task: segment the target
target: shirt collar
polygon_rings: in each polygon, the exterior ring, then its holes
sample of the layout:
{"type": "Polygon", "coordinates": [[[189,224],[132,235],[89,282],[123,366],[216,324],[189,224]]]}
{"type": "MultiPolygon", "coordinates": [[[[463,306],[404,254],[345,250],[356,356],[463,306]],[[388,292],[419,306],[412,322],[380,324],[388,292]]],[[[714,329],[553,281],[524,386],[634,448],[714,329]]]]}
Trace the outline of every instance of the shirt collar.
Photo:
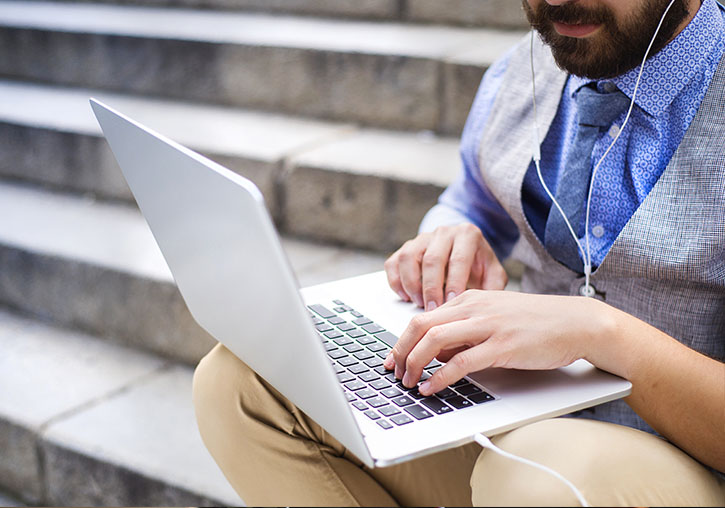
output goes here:
{"type": "MultiPolygon", "coordinates": [[[[701,7],[693,19],[678,36],[646,62],[635,101],[638,106],[650,115],[657,116],[666,110],[677,96],[694,77],[703,72],[709,61],[707,57],[717,46],[725,30],[725,20],[715,0],[703,0],[701,7]]],[[[608,83],[612,83],[630,98],[632,97],[641,65],[624,74],[598,83],[598,88],[606,90],[608,83]]],[[[572,97],[579,88],[597,81],[591,79],[572,75],[572,97]]]]}

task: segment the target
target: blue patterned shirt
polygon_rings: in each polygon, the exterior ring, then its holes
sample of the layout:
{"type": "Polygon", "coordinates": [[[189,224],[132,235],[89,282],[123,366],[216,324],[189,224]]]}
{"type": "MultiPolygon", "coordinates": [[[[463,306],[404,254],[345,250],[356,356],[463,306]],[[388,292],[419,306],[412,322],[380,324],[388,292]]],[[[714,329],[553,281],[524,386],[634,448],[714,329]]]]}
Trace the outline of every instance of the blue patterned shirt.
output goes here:
{"type": "MultiPolygon", "coordinates": [[[[599,266],[624,226],[649,193],[668,164],[698,110],[725,49],[725,13],[715,0],[704,0],[696,16],[678,36],[646,63],[631,117],[619,139],[599,169],[594,182],[590,215],[590,241],[593,266],[599,266]]],[[[480,138],[508,65],[509,53],[490,68],[485,75],[468,118],[461,142],[462,172],[440,197],[439,204],[430,211],[421,225],[421,230],[430,230],[437,225],[467,220],[479,226],[499,257],[504,258],[509,254],[518,237],[517,227],[482,182],[478,161],[480,138]]],[[[554,194],[577,128],[574,94],[581,87],[594,81],[569,75],[557,112],[541,146],[541,168],[544,179],[554,194]]],[[[532,162],[525,177],[522,192],[524,211],[537,236],[543,241],[545,225],[551,203],[540,184],[532,162]]],[[[597,87],[602,91],[614,85],[631,98],[640,67],[610,80],[597,82],[597,87]]],[[[608,131],[602,133],[596,143],[592,155],[592,166],[598,162],[626,117],[624,112],[608,131]]]]}

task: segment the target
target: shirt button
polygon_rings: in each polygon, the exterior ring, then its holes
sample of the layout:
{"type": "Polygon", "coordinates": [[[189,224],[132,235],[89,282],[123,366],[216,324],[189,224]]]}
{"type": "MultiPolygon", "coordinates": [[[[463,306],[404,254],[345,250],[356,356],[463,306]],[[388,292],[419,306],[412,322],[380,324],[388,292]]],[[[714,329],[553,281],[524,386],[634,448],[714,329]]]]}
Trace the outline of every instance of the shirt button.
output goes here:
{"type": "Polygon", "coordinates": [[[610,127],[608,133],[611,138],[615,138],[619,133],[620,132],[620,128],[618,125],[614,124],[610,127]]]}
{"type": "Polygon", "coordinates": [[[592,229],[592,233],[596,238],[600,238],[604,235],[605,231],[604,227],[601,225],[595,225],[592,229]]]}

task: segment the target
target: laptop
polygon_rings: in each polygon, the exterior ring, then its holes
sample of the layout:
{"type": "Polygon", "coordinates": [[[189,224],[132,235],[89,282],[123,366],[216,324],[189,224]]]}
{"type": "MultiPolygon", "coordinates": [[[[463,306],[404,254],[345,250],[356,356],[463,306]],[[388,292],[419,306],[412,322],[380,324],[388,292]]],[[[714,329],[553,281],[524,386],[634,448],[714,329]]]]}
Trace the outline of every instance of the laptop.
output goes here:
{"type": "MultiPolygon", "coordinates": [[[[583,360],[553,371],[524,371],[493,369],[477,372],[433,397],[422,397],[416,389],[407,390],[382,365],[382,360],[419,309],[397,298],[382,271],[314,286],[300,290],[259,190],[251,181],[168,139],[92,98],[92,109],[195,321],[370,467],[384,467],[470,442],[478,432],[491,436],[541,419],[559,416],[629,395],[631,383],[599,370],[583,360]]],[[[441,366],[435,360],[425,368],[425,378],[441,366]]]]}

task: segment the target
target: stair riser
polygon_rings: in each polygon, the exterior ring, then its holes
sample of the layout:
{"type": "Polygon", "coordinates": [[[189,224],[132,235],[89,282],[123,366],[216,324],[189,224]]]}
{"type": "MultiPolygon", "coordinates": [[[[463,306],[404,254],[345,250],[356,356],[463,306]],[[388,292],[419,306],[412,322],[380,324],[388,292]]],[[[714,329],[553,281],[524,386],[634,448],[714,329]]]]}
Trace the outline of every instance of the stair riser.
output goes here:
{"type": "Polygon", "coordinates": [[[6,419],[0,418],[0,466],[0,485],[3,489],[23,498],[23,501],[36,505],[41,505],[43,498],[42,485],[37,448],[37,434],[33,431],[6,419]]]}
{"type": "Polygon", "coordinates": [[[461,102],[467,110],[479,82],[455,71],[458,64],[413,57],[336,52],[307,49],[268,47],[108,35],[57,32],[38,29],[0,28],[0,75],[67,85],[89,87],[290,113],[395,129],[432,130],[445,134],[458,134],[466,117],[459,112],[461,102]],[[450,90],[453,96],[444,98],[443,90],[450,90]]]}
{"type": "Polygon", "coordinates": [[[56,323],[120,342],[129,346],[155,352],[165,357],[195,364],[216,342],[194,322],[176,288],[171,282],[162,282],[78,261],[0,245],[0,303],[56,323]]]}
{"type": "MultiPolygon", "coordinates": [[[[281,231],[295,236],[388,253],[416,234],[419,222],[443,190],[441,186],[409,181],[396,180],[382,175],[358,175],[341,168],[334,170],[298,165],[293,161],[287,161],[288,171],[279,170],[283,162],[256,161],[240,157],[206,154],[212,159],[255,182],[262,192],[269,210],[278,223],[281,231]]],[[[134,201],[106,142],[102,137],[17,125],[0,123],[0,175],[60,189],[93,193],[100,197],[134,201]]]]}

